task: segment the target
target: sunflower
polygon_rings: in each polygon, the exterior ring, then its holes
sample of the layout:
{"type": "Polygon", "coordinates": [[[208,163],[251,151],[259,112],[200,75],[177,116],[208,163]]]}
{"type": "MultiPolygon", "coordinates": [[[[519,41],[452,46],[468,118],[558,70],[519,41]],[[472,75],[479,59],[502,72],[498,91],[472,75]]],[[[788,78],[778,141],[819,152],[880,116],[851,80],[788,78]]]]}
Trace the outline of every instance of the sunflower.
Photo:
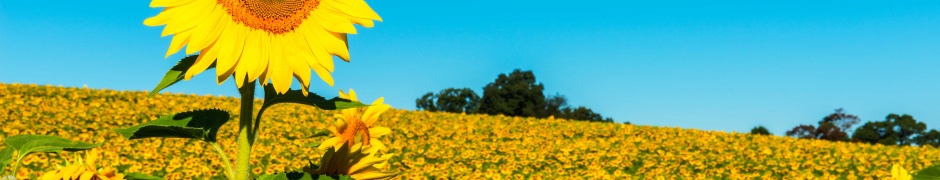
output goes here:
{"type": "MultiPolygon", "coordinates": [[[[335,115],[336,123],[327,129],[335,136],[324,141],[318,148],[323,149],[330,147],[339,148],[341,144],[353,145],[357,134],[360,135],[363,144],[377,147],[373,150],[385,149],[386,146],[377,138],[392,132],[388,127],[374,127],[380,115],[391,108],[391,106],[383,103],[383,98],[379,96],[369,107],[361,108],[353,108],[341,110],[335,115]]],[[[338,95],[342,98],[358,102],[356,95],[354,90],[350,89],[350,93],[347,94],[340,90],[338,95]]]]}
{"type": "Polygon", "coordinates": [[[118,174],[114,168],[108,167],[98,169],[95,162],[101,157],[97,149],[93,149],[85,153],[85,158],[77,157],[74,162],[66,162],[66,166],[59,166],[57,170],[50,171],[42,175],[40,179],[45,180],[63,180],[86,179],[117,180],[124,179],[124,175],[118,174]]]}
{"type": "Polygon", "coordinates": [[[153,0],[149,7],[165,7],[161,13],[144,21],[144,25],[153,26],[165,25],[161,36],[173,35],[166,57],[179,51],[186,45],[185,54],[200,53],[195,63],[185,74],[186,81],[215,64],[216,68],[217,83],[221,84],[230,76],[234,74],[238,88],[245,82],[252,82],[259,79],[266,85],[270,79],[279,94],[288,91],[293,80],[292,75],[300,81],[305,93],[309,88],[311,69],[324,81],[332,87],[333,80],[330,74],[334,69],[331,55],[335,55],[345,61],[349,61],[346,34],[356,34],[355,23],[365,27],[373,27],[373,20],[382,20],[363,0],[153,0]]]}
{"type": "Polygon", "coordinates": [[[387,154],[380,156],[376,155],[377,151],[375,146],[368,146],[358,142],[353,145],[343,144],[337,149],[331,148],[324,154],[320,160],[320,166],[315,168],[311,166],[304,167],[303,171],[311,174],[330,175],[346,175],[350,176],[354,179],[388,179],[397,175],[398,173],[380,170],[386,165],[388,160],[394,154],[387,154]]]}

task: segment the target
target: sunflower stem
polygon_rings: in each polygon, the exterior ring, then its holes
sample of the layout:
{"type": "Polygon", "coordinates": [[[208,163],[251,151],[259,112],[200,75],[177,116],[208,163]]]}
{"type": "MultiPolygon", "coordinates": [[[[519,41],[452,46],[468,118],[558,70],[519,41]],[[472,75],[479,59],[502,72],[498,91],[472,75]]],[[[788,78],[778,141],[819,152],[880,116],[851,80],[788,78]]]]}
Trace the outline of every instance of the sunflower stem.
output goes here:
{"type": "Polygon", "coordinates": [[[213,146],[217,153],[219,153],[223,161],[224,169],[225,167],[225,171],[224,173],[227,179],[233,179],[234,172],[232,168],[231,162],[230,160],[224,151],[218,143],[214,142],[209,143],[213,146]]]}
{"type": "Polygon", "coordinates": [[[237,139],[238,150],[236,162],[236,170],[235,179],[240,180],[246,180],[249,178],[250,166],[250,153],[252,144],[251,139],[254,134],[252,126],[252,117],[254,97],[255,87],[255,81],[245,82],[239,90],[241,97],[240,119],[239,124],[239,133],[237,139]]]}

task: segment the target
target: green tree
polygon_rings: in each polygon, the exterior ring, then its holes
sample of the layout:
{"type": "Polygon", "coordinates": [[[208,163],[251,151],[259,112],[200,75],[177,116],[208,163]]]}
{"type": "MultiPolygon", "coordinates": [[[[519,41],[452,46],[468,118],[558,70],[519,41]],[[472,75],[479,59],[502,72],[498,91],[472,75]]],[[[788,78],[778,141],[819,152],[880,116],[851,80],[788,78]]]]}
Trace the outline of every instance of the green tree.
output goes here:
{"type": "Polygon", "coordinates": [[[457,112],[475,113],[479,106],[480,98],[475,92],[468,88],[463,88],[459,89],[453,88],[448,88],[441,91],[437,96],[437,100],[436,104],[438,109],[445,112],[452,112],[459,113],[457,112]]]}
{"type": "Polygon", "coordinates": [[[750,134],[759,135],[772,135],[769,131],[768,129],[763,126],[757,126],[753,128],[752,129],[750,133],[750,134]]]}
{"type": "Polygon", "coordinates": [[[564,107],[565,108],[568,107],[567,102],[567,100],[565,96],[558,94],[555,95],[551,97],[547,97],[545,101],[545,105],[542,117],[553,116],[558,117],[562,117],[564,116],[562,111],[564,107]]]}
{"type": "Polygon", "coordinates": [[[791,136],[799,138],[810,139],[819,139],[833,141],[849,141],[850,139],[847,131],[859,121],[857,116],[845,113],[842,108],[837,108],[833,114],[828,115],[818,122],[817,126],[802,124],[786,132],[787,136],[791,136]]]}
{"type": "Polygon", "coordinates": [[[532,71],[523,71],[516,69],[508,75],[504,74],[500,74],[494,82],[488,84],[484,87],[484,91],[479,112],[493,115],[500,114],[511,116],[538,117],[547,117],[543,111],[545,104],[545,97],[543,93],[544,87],[542,83],[536,83],[536,79],[532,71]]]}
{"type": "Polygon", "coordinates": [[[927,145],[931,146],[936,147],[940,146],[940,132],[935,129],[931,129],[930,131],[921,135],[916,138],[917,140],[917,144],[922,145],[927,145]]]}
{"type": "Polygon", "coordinates": [[[436,97],[433,92],[429,92],[424,95],[416,100],[416,105],[418,110],[425,110],[429,111],[434,112],[438,111],[435,101],[436,97]]]}
{"type": "Polygon", "coordinates": [[[581,120],[595,122],[613,122],[612,118],[604,118],[601,114],[593,112],[594,111],[583,106],[579,106],[578,108],[573,108],[567,107],[563,108],[562,113],[562,118],[574,120],[581,120]]]}
{"type": "MultiPolygon", "coordinates": [[[[895,114],[889,114],[884,121],[869,122],[857,129],[853,135],[852,138],[857,141],[875,144],[896,145],[909,145],[918,143],[918,137],[925,134],[926,126],[923,122],[919,122],[911,116],[906,114],[901,115],[895,114]]],[[[922,141],[927,142],[925,137],[922,141]]]]}
{"type": "Polygon", "coordinates": [[[458,113],[462,112],[471,113],[475,113],[479,106],[480,98],[475,92],[468,88],[447,88],[436,94],[429,92],[416,100],[417,109],[422,109],[434,112],[435,111],[451,112],[458,113]]]}

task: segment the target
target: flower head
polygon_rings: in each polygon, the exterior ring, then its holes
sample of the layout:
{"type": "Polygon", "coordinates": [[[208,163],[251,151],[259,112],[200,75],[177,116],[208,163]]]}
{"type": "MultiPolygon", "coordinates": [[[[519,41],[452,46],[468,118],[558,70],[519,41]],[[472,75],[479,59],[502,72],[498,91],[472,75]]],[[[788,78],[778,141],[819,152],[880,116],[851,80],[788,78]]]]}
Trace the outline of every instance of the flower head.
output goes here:
{"type": "Polygon", "coordinates": [[[309,88],[311,69],[324,81],[332,86],[333,80],[330,74],[334,69],[332,59],[333,54],[348,62],[349,58],[346,33],[356,34],[355,23],[367,27],[373,27],[373,20],[382,20],[363,0],[169,0],[152,0],[150,7],[166,7],[161,13],[144,21],[144,25],[153,26],[165,25],[161,36],[173,35],[166,57],[176,53],[186,46],[186,54],[201,52],[196,62],[184,75],[187,80],[205,70],[214,64],[216,68],[217,83],[221,83],[234,74],[238,88],[245,82],[250,82],[260,79],[263,85],[270,79],[278,93],[286,93],[295,77],[300,81],[305,93],[309,88]]]}
{"type": "Polygon", "coordinates": [[[64,180],[83,179],[81,180],[93,179],[110,180],[115,179],[117,180],[124,179],[124,175],[118,174],[116,170],[110,167],[101,168],[99,169],[96,164],[100,157],[99,153],[97,149],[93,149],[86,152],[84,160],[83,158],[77,156],[74,162],[66,162],[66,165],[58,167],[58,170],[49,171],[41,176],[41,180],[64,180]]]}
{"type": "MultiPolygon", "coordinates": [[[[336,121],[333,126],[327,129],[335,136],[324,141],[318,148],[323,149],[330,147],[338,148],[343,144],[350,146],[356,143],[356,139],[358,134],[363,145],[375,147],[373,150],[380,150],[386,147],[378,138],[391,132],[390,128],[374,126],[380,115],[392,107],[387,104],[382,103],[384,98],[380,97],[373,102],[370,107],[358,108],[353,108],[341,110],[334,115],[336,121]]],[[[338,95],[342,98],[358,102],[356,95],[354,90],[350,89],[350,93],[346,94],[341,89],[338,95]]]]}
{"type": "Polygon", "coordinates": [[[334,148],[330,148],[323,156],[320,161],[320,166],[316,168],[310,167],[303,168],[303,171],[313,174],[332,175],[346,175],[350,176],[354,179],[388,179],[397,175],[397,173],[388,171],[383,171],[380,169],[387,165],[387,160],[394,154],[387,154],[380,156],[375,155],[377,152],[374,146],[368,146],[361,143],[356,143],[351,146],[347,144],[342,144],[338,149],[334,148]]]}

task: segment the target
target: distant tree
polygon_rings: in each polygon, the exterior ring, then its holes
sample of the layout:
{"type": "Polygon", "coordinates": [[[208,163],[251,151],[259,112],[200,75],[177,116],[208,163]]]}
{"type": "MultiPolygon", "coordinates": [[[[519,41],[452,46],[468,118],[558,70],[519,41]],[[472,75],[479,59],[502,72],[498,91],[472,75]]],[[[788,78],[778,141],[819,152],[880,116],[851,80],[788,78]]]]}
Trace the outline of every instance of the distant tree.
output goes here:
{"type": "Polygon", "coordinates": [[[542,92],[544,88],[543,84],[537,83],[534,74],[530,71],[522,71],[517,69],[508,75],[504,74],[500,74],[494,82],[485,85],[481,105],[478,112],[495,115],[502,114],[512,116],[537,117],[547,117],[543,111],[545,104],[545,97],[542,92]]]}
{"type": "Polygon", "coordinates": [[[767,130],[764,126],[757,126],[753,128],[752,129],[750,133],[750,134],[759,135],[773,135],[769,132],[768,128],[767,130]]]}
{"type": "Polygon", "coordinates": [[[921,135],[916,138],[917,140],[917,144],[922,145],[922,146],[927,145],[935,147],[940,147],[940,131],[939,131],[935,129],[931,129],[930,131],[921,135]]]}
{"type": "Polygon", "coordinates": [[[441,91],[437,94],[430,92],[427,93],[420,98],[416,100],[416,105],[418,109],[422,109],[430,111],[438,111],[460,113],[460,112],[473,113],[476,111],[479,106],[480,98],[475,92],[468,88],[463,88],[459,89],[455,88],[448,88],[441,91]]]}
{"type": "Polygon", "coordinates": [[[809,139],[819,139],[833,141],[846,141],[850,140],[849,135],[846,131],[859,122],[857,116],[845,113],[842,108],[837,108],[835,112],[825,117],[820,121],[818,122],[817,126],[802,124],[786,132],[787,136],[809,139]]]}
{"type": "Polygon", "coordinates": [[[797,126],[790,130],[786,132],[787,137],[788,136],[795,137],[805,139],[816,139],[816,130],[815,126],[811,125],[808,125],[802,124],[798,126],[797,126]]]}
{"type": "Polygon", "coordinates": [[[424,95],[416,100],[416,105],[418,110],[425,110],[434,112],[438,110],[435,101],[436,97],[433,92],[429,92],[424,95]]]}
{"type": "Polygon", "coordinates": [[[562,117],[563,115],[562,109],[568,107],[567,102],[567,100],[565,96],[558,94],[555,95],[550,97],[547,97],[544,104],[545,104],[544,110],[542,116],[546,117],[549,116],[562,117]]]}
{"type": "Polygon", "coordinates": [[[852,137],[856,141],[869,143],[873,144],[894,145],[898,145],[898,137],[895,130],[890,122],[884,121],[876,121],[874,122],[868,122],[856,129],[852,137]]]}
{"type": "MultiPolygon", "coordinates": [[[[917,139],[925,133],[926,125],[922,122],[917,122],[912,116],[905,114],[901,115],[895,114],[889,114],[884,121],[869,122],[858,128],[853,135],[852,138],[857,141],[875,144],[896,145],[909,145],[919,143],[919,141],[927,143],[930,140],[925,138],[917,139]]],[[[929,132],[925,134],[929,136],[929,132]]]]}
{"type": "Polygon", "coordinates": [[[846,133],[856,124],[858,124],[858,116],[853,115],[849,114],[846,114],[842,108],[838,108],[835,113],[829,114],[829,116],[824,117],[822,121],[819,121],[820,124],[825,123],[830,123],[836,127],[838,127],[842,132],[846,133]]]}
{"type": "Polygon", "coordinates": [[[581,120],[595,122],[613,122],[613,119],[609,118],[605,119],[599,114],[594,112],[590,109],[583,106],[578,107],[573,109],[569,107],[565,107],[562,111],[562,118],[574,120],[581,120]]]}
{"type": "Polygon", "coordinates": [[[463,88],[459,89],[453,88],[448,88],[441,91],[437,96],[437,107],[440,111],[449,112],[458,112],[475,113],[479,106],[480,98],[475,92],[468,88],[463,88]]]}

